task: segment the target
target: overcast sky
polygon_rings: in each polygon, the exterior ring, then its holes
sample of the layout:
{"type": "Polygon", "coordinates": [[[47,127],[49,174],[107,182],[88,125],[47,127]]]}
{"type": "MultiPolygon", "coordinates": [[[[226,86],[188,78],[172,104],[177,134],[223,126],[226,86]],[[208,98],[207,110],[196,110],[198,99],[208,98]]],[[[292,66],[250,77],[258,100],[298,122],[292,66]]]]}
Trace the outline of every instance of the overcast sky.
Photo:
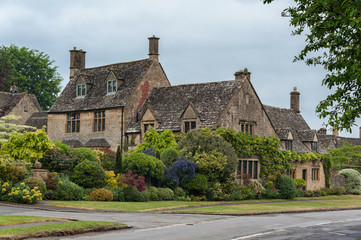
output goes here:
{"type": "MultiPolygon", "coordinates": [[[[160,61],[172,85],[229,80],[233,80],[235,72],[246,67],[251,73],[251,80],[263,104],[285,108],[289,108],[289,94],[296,85],[301,94],[301,113],[312,129],[318,129],[324,126],[325,120],[318,119],[314,107],[327,95],[328,90],[320,84],[326,72],[320,67],[311,67],[302,62],[293,63],[293,58],[304,46],[304,37],[291,36],[292,29],[289,25],[289,18],[281,18],[281,11],[294,2],[290,0],[276,0],[272,5],[263,5],[261,0],[97,0],[63,0],[59,1],[39,0],[0,0],[0,45],[8,46],[12,44],[42,51],[50,56],[64,79],[62,86],[67,84],[69,73],[69,50],[75,47],[86,51],[86,68],[120,62],[143,59],[148,57],[148,37],[154,35],[160,38],[160,61]]],[[[342,136],[360,137],[357,126],[351,135],[342,132],[342,136]]]]}

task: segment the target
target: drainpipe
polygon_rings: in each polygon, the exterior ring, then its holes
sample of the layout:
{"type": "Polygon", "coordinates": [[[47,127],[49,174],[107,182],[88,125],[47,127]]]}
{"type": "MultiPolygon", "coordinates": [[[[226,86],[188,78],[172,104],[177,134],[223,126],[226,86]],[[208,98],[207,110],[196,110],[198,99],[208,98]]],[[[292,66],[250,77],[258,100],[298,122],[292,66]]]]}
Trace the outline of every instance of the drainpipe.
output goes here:
{"type": "Polygon", "coordinates": [[[122,110],[121,123],[122,121],[121,126],[121,154],[123,154],[123,144],[124,132],[123,134],[124,130],[124,106],[123,105],[122,110]]]}

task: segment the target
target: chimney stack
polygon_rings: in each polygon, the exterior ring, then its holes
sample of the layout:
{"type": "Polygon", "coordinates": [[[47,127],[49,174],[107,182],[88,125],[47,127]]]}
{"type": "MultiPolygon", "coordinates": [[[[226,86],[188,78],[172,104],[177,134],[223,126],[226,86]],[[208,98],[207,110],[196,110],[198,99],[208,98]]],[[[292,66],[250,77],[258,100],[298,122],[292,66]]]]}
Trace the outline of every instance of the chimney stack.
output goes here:
{"type": "Polygon", "coordinates": [[[159,39],[161,38],[155,37],[153,34],[153,37],[149,37],[148,40],[149,38],[149,59],[151,59],[157,61],[158,61],[159,51],[158,53],[159,39]]]}
{"type": "Polygon", "coordinates": [[[300,94],[297,90],[297,87],[294,87],[292,92],[290,94],[290,109],[294,110],[298,113],[300,113],[300,94]]]}
{"type": "Polygon", "coordinates": [[[76,73],[81,69],[85,68],[85,56],[86,52],[82,50],[83,49],[77,50],[75,46],[73,50],[70,50],[70,79],[73,79],[76,73]]]}
{"type": "Polygon", "coordinates": [[[246,67],[244,70],[240,70],[238,71],[234,74],[235,76],[235,80],[237,80],[241,81],[246,80],[250,81],[250,79],[251,71],[250,73],[246,67]]]}
{"type": "Polygon", "coordinates": [[[326,135],[327,133],[327,129],[325,128],[321,128],[316,132],[321,135],[326,135]]]}
{"type": "Polygon", "coordinates": [[[333,126],[333,135],[337,137],[339,134],[337,126],[333,126]]]}

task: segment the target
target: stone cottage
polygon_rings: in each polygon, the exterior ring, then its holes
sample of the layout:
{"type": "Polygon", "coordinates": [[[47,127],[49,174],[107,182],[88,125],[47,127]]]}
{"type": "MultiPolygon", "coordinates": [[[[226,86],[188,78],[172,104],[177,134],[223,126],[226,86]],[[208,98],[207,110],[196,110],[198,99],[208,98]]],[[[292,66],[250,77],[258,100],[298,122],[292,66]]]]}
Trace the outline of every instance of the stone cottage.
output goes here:
{"type": "MultiPolygon", "coordinates": [[[[300,113],[299,100],[300,94],[295,87],[294,89],[290,94],[290,109],[274,107],[265,105],[263,105],[274,127],[281,144],[281,150],[290,150],[299,153],[308,153],[315,152],[323,154],[328,154],[327,150],[320,144],[316,130],[311,130],[310,128],[300,113]]],[[[291,172],[291,176],[296,179],[303,178],[306,182],[306,190],[313,190],[320,189],[325,187],[325,177],[322,163],[318,161],[308,161],[304,162],[294,162],[295,171],[291,172]]]]}
{"type": "Polygon", "coordinates": [[[10,88],[10,92],[0,92],[0,117],[8,115],[16,115],[22,118],[13,122],[16,124],[25,124],[28,119],[33,115],[31,114],[37,113],[42,111],[41,107],[35,96],[36,95],[25,93],[27,92],[19,93],[18,88],[14,85],[10,88]]]}
{"type": "Polygon", "coordinates": [[[119,63],[103,66],[91,68],[85,68],[85,51],[76,49],[70,50],[70,80],[58,99],[51,108],[48,113],[48,134],[50,139],[60,141],[75,147],[83,146],[107,150],[116,151],[118,145],[124,147],[124,134],[127,126],[147,98],[150,91],[155,87],[171,86],[162,67],[158,60],[158,42],[159,38],[153,36],[149,38],[149,58],[136,61],[119,63]]]}

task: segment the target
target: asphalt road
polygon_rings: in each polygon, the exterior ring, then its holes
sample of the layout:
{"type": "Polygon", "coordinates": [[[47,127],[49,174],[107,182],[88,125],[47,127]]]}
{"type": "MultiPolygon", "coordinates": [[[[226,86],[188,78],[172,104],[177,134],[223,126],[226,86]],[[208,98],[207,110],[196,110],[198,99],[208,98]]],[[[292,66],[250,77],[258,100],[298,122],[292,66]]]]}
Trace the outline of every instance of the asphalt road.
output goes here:
{"type": "Polygon", "coordinates": [[[65,237],[51,238],[52,239],[85,239],[94,240],[99,239],[103,240],[114,239],[141,240],[145,239],[170,240],[196,239],[219,240],[265,239],[356,239],[361,238],[361,210],[335,211],[325,212],[290,214],[275,214],[237,217],[233,216],[182,214],[126,213],[89,212],[85,213],[69,212],[58,212],[0,206],[0,214],[17,215],[43,216],[69,218],[83,220],[91,220],[112,221],[124,223],[134,227],[133,229],[95,234],[89,234],[65,237]]]}

